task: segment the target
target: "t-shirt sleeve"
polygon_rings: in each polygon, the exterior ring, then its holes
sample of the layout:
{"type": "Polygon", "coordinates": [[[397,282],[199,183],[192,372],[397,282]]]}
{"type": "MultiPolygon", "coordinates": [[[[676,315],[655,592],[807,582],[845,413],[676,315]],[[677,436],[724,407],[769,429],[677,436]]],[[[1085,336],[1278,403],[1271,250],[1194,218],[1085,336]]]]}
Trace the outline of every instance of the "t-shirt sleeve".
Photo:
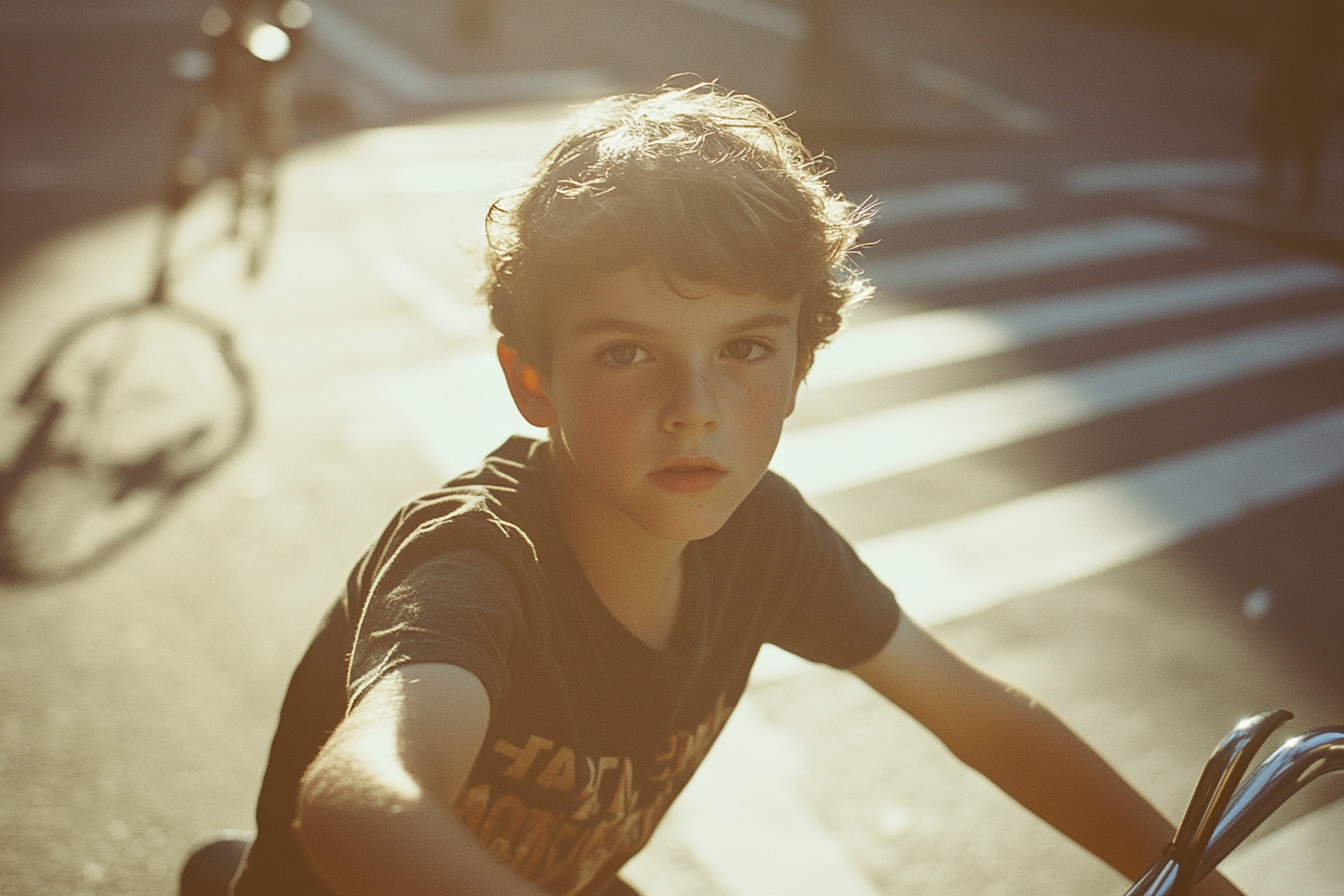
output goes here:
{"type": "Polygon", "coordinates": [[[760,513],[771,519],[774,580],[785,599],[770,642],[807,659],[847,669],[872,657],[887,643],[899,623],[900,611],[893,592],[862,562],[851,545],[787,482],[772,474],[760,513]]]}
{"type": "Polygon", "coordinates": [[[519,589],[503,565],[488,553],[475,549],[459,549],[412,568],[399,582],[384,590],[375,591],[365,607],[352,648],[347,691],[347,706],[352,708],[377,680],[399,666],[412,663],[449,663],[470,671],[482,682],[493,706],[509,684],[508,657],[523,628],[519,589]]]}

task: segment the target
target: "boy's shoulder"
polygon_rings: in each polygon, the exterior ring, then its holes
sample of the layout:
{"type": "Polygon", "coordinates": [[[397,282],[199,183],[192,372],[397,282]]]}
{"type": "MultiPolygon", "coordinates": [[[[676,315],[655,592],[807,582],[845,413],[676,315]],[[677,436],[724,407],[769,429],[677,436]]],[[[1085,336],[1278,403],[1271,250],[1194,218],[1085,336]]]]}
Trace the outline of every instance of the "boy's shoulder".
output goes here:
{"type": "Polygon", "coordinates": [[[515,436],[487,456],[479,467],[409,501],[401,506],[354,570],[351,584],[367,589],[375,586],[375,580],[398,581],[411,569],[454,549],[471,548],[483,550],[510,566],[536,560],[535,540],[552,527],[545,517],[549,505],[539,440],[515,436]]]}
{"type": "Polygon", "coordinates": [[[414,497],[400,507],[388,525],[388,529],[406,536],[476,519],[507,521],[525,528],[524,521],[540,506],[545,506],[542,494],[546,489],[543,463],[540,454],[541,443],[534,439],[514,436],[484,458],[476,469],[463,473],[437,488],[414,497]]]}

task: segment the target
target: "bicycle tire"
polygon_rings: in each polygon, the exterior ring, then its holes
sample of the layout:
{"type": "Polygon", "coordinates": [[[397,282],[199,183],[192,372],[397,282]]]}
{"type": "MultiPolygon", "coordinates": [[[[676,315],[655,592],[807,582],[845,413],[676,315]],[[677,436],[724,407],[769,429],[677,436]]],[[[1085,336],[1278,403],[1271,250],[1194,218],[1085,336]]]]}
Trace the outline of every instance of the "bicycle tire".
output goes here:
{"type": "Polygon", "coordinates": [[[239,176],[232,182],[236,192],[235,227],[242,223],[244,215],[250,210],[250,225],[240,235],[246,255],[246,275],[255,280],[264,270],[269,259],[276,230],[276,193],[281,160],[294,141],[293,102],[290,79],[292,56],[279,61],[266,63],[254,71],[251,89],[243,94],[239,109],[239,120],[246,140],[239,176]]]}
{"type": "Polygon", "coordinates": [[[77,321],[58,337],[20,395],[19,404],[38,419],[12,465],[0,478],[0,576],[10,580],[57,579],[83,571],[107,558],[153,525],[181,491],[211,472],[241,447],[254,425],[255,399],[251,378],[226,329],[203,314],[173,305],[139,303],[109,308],[77,321]]]}
{"type": "Polygon", "coordinates": [[[250,279],[257,279],[266,267],[275,235],[276,221],[275,195],[276,191],[275,162],[270,159],[254,159],[235,185],[233,236],[241,246],[245,255],[245,274],[250,279]]]}
{"type": "Polygon", "coordinates": [[[175,139],[171,165],[163,197],[163,205],[172,212],[179,212],[227,169],[227,149],[224,143],[225,113],[215,102],[206,100],[192,107],[185,115],[180,125],[175,139]]]}

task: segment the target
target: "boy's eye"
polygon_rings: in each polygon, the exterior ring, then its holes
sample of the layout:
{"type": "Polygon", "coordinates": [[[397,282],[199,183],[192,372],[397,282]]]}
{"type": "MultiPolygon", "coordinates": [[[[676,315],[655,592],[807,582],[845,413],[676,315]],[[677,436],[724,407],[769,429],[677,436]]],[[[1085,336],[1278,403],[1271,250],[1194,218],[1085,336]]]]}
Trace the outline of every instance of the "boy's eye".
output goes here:
{"type": "Polygon", "coordinates": [[[769,348],[758,341],[747,339],[740,339],[729,342],[724,349],[724,355],[733,360],[744,361],[752,361],[759,360],[767,354],[769,348]]]}
{"type": "Polygon", "coordinates": [[[614,346],[603,351],[602,356],[607,362],[617,366],[626,366],[641,362],[648,357],[648,353],[642,348],[637,345],[628,343],[614,346]]]}

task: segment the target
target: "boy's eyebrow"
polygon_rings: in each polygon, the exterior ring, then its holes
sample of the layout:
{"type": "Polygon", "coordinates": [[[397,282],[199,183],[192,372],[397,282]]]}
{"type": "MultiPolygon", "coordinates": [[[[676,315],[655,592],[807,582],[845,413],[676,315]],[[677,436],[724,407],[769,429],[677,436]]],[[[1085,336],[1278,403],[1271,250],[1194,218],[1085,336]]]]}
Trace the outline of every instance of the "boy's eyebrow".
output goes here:
{"type": "Polygon", "coordinates": [[[615,332],[641,336],[651,335],[655,328],[615,317],[605,316],[590,319],[580,324],[574,331],[574,336],[584,336],[598,333],[615,332]]]}
{"type": "Polygon", "coordinates": [[[783,314],[775,313],[765,313],[735,324],[730,330],[743,331],[765,329],[775,329],[788,328],[794,325],[795,319],[783,314]]]}
{"type": "MultiPolygon", "coordinates": [[[[603,316],[584,321],[574,331],[574,336],[582,336],[600,333],[615,332],[638,336],[650,336],[656,334],[658,328],[611,316],[603,316]]],[[[782,329],[792,327],[795,321],[787,315],[767,312],[733,324],[726,329],[733,332],[768,329],[782,329]]]]}

